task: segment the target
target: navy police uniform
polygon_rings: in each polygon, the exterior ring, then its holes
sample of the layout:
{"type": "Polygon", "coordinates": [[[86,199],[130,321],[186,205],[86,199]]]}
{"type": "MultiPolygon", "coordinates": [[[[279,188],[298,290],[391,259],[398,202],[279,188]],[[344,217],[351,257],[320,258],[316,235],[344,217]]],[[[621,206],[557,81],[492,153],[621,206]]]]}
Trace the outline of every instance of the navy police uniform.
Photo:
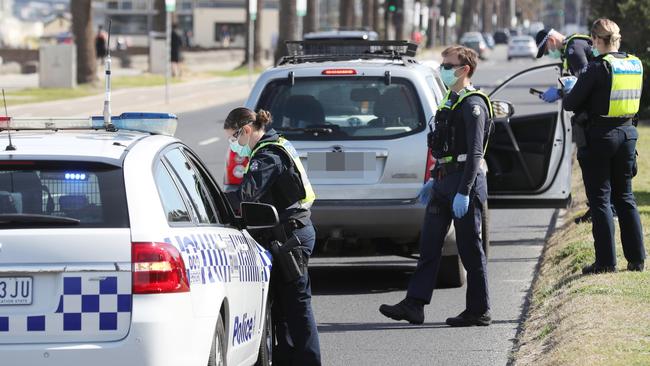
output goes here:
{"type": "Polygon", "coordinates": [[[566,38],[564,42],[564,49],[562,53],[563,73],[578,76],[593,59],[592,48],[592,43],[589,36],[585,35],[575,34],[566,38]]]}
{"type": "Polygon", "coordinates": [[[578,158],[580,162],[587,195],[592,212],[593,232],[596,260],[592,266],[585,267],[584,273],[594,273],[615,270],[616,261],[615,248],[615,231],[610,201],[610,197],[618,215],[622,242],[625,256],[631,269],[642,268],[645,256],[641,223],[632,189],[632,179],[635,174],[636,160],[635,148],[638,136],[634,121],[639,105],[643,71],[641,62],[635,57],[619,51],[597,57],[579,77],[574,87],[564,98],[564,108],[570,111],[585,111],[579,120],[586,132],[585,144],[578,147],[578,158]]]}
{"type": "Polygon", "coordinates": [[[486,176],[481,166],[491,122],[491,107],[486,96],[469,87],[457,94],[449,91],[436,116],[435,129],[430,137],[430,145],[437,162],[432,174],[435,180],[432,197],[427,206],[420,241],[420,258],[415,272],[409,283],[407,297],[428,304],[431,300],[441,262],[442,249],[445,237],[452,222],[455,228],[458,250],[462,262],[467,271],[466,311],[475,316],[479,316],[488,312],[490,307],[489,302],[487,275],[487,262],[482,243],[481,227],[484,204],[487,198],[487,185],[486,176]],[[452,202],[457,193],[470,196],[469,211],[461,218],[454,218],[452,210],[452,202]]]}
{"type": "MultiPolygon", "coordinates": [[[[289,152],[280,146],[283,140],[286,147],[287,141],[272,129],[267,131],[254,149],[248,169],[238,190],[228,194],[231,201],[238,206],[239,202],[258,202],[270,204],[276,207],[280,217],[281,225],[287,236],[295,235],[300,241],[305,262],[314,250],[316,234],[310,219],[309,205],[296,204],[306,196],[300,172],[289,152]]],[[[278,365],[321,365],[320,350],[317,328],[311,305],[311,283],[306,267],[302,276],[297,281],[287,282],[281,280],[278,265],[273,265],[272,278],[278,278],[271,283],[271,293],[273,301],[273,320],[277,342],[273,351],[273,362],[278,365]]]]}

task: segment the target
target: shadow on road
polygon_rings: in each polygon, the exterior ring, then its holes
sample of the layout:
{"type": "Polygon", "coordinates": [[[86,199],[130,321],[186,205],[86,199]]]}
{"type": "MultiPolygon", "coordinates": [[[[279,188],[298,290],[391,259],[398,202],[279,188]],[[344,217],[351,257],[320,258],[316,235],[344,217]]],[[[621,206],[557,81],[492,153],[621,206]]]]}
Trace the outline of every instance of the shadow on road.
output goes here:
{"type": "Polygon", "coordinates": [[[320,266],[309,267],[309,272],[312,282],[312,290],[314,295],[331,295],[383,293],[395,291],[404,291],[407,287],[408,281],[415,267],[414,265],[396,265],[374,266],[368,265],[358,266],[320,266]]]}
{"type": "MultiPolygon", "coordinates": [[[[334,333],[341,332],[364,331],[398,330],[434,329],[441,328],[450,328],[445,322],[430,322],[419,325],[412,325],[405,322],[396,323],[319,323],[318,330],[321,333],[334,333]]],[[[493,326],[501,324],[519,324],[519,320],[511,319],[513,320],[495,320],[492,322],[493,326]]]]}

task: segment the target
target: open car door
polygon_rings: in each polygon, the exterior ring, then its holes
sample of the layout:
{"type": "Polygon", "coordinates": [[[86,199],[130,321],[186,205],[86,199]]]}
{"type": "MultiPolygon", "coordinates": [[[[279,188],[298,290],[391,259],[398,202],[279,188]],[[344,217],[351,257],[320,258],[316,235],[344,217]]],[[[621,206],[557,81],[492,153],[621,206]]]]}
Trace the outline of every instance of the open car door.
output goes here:
{"type": "Polygon", "coordinates": [[[559,86],[560,64],[548,64],[525,70],[511,77],[489,93],[491,100],[511,102],[514,107],[514,114],[509,118],[495,119],[495,127],[490,139],[485,159],[488,165],[488,189],[491,208],[566,207],[570,201],[571,193],[572,154],[573,149],[570,114],[563,111],[561,99],[554,103],[547,103],[531,92],[531,88],[544,92],[550,86],[559,86]]]}

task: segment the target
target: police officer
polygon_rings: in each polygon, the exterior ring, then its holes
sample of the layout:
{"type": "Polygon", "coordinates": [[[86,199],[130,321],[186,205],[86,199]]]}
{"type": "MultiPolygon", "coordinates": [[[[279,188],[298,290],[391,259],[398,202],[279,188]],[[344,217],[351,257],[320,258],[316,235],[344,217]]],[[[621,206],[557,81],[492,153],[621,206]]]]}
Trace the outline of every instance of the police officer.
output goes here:
{"type": "Polygon", "coordinates": [[[429,145],[437,162],[432,174],[433,180],[424,187],[424,193],[430,193],[431,197],[427,205],[420,242],[420,258],[415,272],[410,281],[405,299],[395,305],[381,305],[379,311],[384,315],[395,320],[406,320],[413,324],[422,324],[424,320],[423,306],[430,303],[440,265],[443,242],[453,220],[458,249],[462,262],[467,271],[467,285],[466,308],[460,315],[446,319],[447,325],[454,326],[490,325],[491,321],[487,281],[486,256],[482,248],[481,225],[484,204],[487,197],[487,185],[485,172],[480,168],[492,119],[492,108],[488,97],[471,86],[470,79],[477,67],[477,54],[471,49],[460,46],[454,46],[442,51],[443,60],[440,71],[442,80],[450,88],[436,113],[435,128],[429,135],[429,145]]]}
{"type": "MultiPolygon", "coordinates": [[[[310,207],[315,199],[315,195],[296,151],[293,146],[273,129],[265,130],[272,120],[271,113],[261,110],[256,113],[246,108],[236,108],[230,112],[225,121],[224,128],[229,138],[231,149],[240,156],[250,158],[249,167],[238,190],[229,194],[230,200],[236,205],[240,202],[260,202],[274,205],[278,211],[281,223],[279,240],[294,236],[298,238],[301,245],[297,253],[298,261],[306,264],[314,248],[315,240],[315,231],[310,220],[310,207]]],[[[279,365],[321,365],[318,333],[311,305],[311,285],[306,266],[301,276],[289,282],[282,278],[282,273],[278,271],[278,266],[274,264],[272,276],[273,319],[277,342],[273,351],[273,361],[279,365]]]]}
{"type": "MultiPolygon", "coordinates": [[[[536,36],[536,42],[538,49],[537,58],[541,58],[545,54],[554,59],[561,59],[562,63],[562,74],[578,76],[587,65],[593,58],[591,50],[591,40],[588,35],[576,34],[566,37],[554,29],[543,29],[538,32],[536,36]]],[[[551,103],[561,99],[561,94],[558,88],[554,87],[550,87],[542,94],[541,98],[545,101],[551,103]]]]}
{"type": "Polygon", "coordinates": [[[643,70],[641,61],[633,55],[618,51],[621,38],[619,28],[612,20],[599,19],[594,22],[591,30],[595,59],[580,76],[572,89],[564,98],[564,109],[586,111],[586,146],[579,147],[578,152],[588,200],[592,211],[595,263],[583,268],[584,274],[616,271],[614,225],[609,197],[618,212],[622,243],[629,270],[642,271],[644,267],[645,253],[642,228],[631,184],[636,162],[635,148],[638,136],[634,120],[639,108],[641,94],[643,70]]]}

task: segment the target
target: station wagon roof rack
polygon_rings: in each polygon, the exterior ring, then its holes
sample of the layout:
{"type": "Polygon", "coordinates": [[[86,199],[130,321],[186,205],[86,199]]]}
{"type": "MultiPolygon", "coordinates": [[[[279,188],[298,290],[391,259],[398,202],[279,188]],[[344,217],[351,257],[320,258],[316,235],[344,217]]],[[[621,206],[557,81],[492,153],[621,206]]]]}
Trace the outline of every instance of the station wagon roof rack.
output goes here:
{"type": "Polygon", "coordinates": [[[356,40],[307,40],[303,41],[287,41],[286,44],[289,56],[285,56],[279,61],[279,65],[292,64],[297,64],[309,62],[342,61],[361,59],[373,59],[400,60],[406,62],[412,61],[417,51],[417,45],[406,41],[378,41],[356,40]]]}

